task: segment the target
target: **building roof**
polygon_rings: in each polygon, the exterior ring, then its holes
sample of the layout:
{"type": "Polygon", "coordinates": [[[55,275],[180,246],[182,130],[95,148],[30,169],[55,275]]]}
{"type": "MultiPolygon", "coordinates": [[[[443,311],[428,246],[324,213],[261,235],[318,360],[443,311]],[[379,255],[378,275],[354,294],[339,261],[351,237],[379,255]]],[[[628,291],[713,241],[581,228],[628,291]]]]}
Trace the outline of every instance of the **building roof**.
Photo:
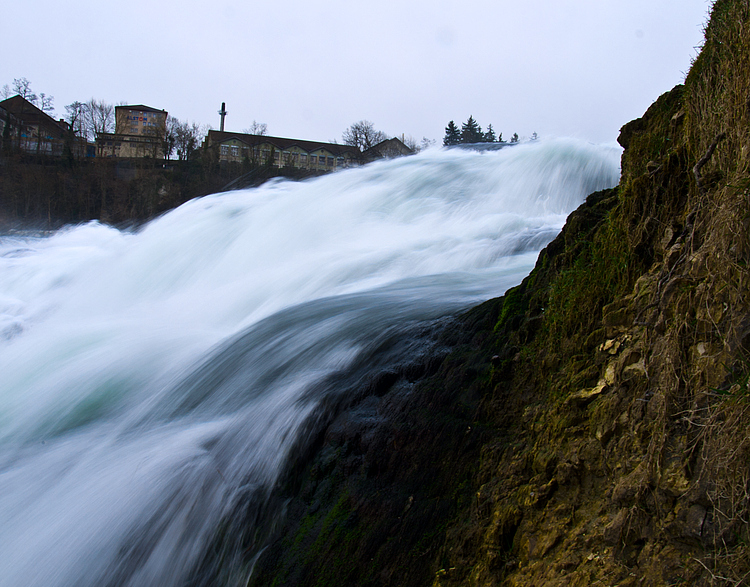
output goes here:
{"type": "Polygon", "coordinates": [[[121,133],[116,132],[112,133],[97,132],[95,140],[97,141],[101,140],[127,140],[132,138],[136,138],[142,143],[161,141],[162,137],[152,134],[143,134],[121,133]]]}
{"type": "Polygon", "coordinates": [[[388,158],[414,154],[414,151],[399,139],[395,137],[393,138],[384,140],[363,152],[363,158],[371,160],[382,158],[388,158]]]}
{"type": "Polygon", "coordinates": [[[346,153],[356,156],[360,154],[359,150],[353,146],[296,139],[239,133],[209,130],[206,140],[208,146],[220,144],[233,139],[238,140],[250,146],[254,146],[266,143],[271,145],[280,150],[285,150],[295,146],[309,152],[319,149],[325,149],[336,155],[342,155],[346,153]]]}
{"type": "Polygon", "coordinates": [[[0,102],[2,108],[24,124],[45,126],[47,128],[59,129],[62,131],[68,131],[68,125],[63,121],[58,121],[53,118],[20,95],[17,95],[0,102]]]}
{"type": "Polygon", "coordinates": [[[126,109],[142,111],[146,112],[163,113],[167,114],[165,110],[156,109],[148,106],[142,105],[122,105],[120,106],[116,106],[116,110],[119,109],[126,109]]]}

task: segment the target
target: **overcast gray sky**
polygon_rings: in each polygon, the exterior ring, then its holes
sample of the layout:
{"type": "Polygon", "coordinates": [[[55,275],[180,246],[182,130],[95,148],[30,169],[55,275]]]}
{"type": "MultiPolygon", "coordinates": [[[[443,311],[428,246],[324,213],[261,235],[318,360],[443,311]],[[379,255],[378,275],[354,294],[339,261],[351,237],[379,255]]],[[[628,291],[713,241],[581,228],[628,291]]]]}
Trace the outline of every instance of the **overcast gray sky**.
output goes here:
{"type": "Polygon", "coordinates": [[[134,0],[124,3],[88,0],[30,0],[5,3],[2,12],[0,87],[16,78],[28,77],[34,91],[54,95],[57,117],[65,116],[64,104],[93,97],[113,103],[143,104],[165,110],[178,118],[218,127],[221,102],[227,103],[226,130],[242,132],[255,120],[267,124],[270,135],[325,141],[337,139],[352,122],[365,118],[387,134],[441,140],[449,119],[459,124],[472,115],[485,130],[488,123],[504,135],[576,136],[596,142],[614,141],[622,124],[641,115],[660,94],[682,81],[701,41],[709,0],[387,0],[364,2],[353,0],[214,2],[203,0],[134,0]]]}

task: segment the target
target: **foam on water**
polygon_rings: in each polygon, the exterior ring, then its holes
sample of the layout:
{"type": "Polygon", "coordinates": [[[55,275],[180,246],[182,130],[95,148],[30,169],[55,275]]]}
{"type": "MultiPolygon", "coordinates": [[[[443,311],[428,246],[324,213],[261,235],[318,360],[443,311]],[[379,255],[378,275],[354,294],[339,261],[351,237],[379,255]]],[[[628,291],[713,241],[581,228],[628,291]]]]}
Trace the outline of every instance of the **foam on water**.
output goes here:
{"type": "Polygon", "coordinates": [[[190,575],[223,517],[252,488],[271,487],[298,430],[320,399],[309,391],[333,372],[350,367],[382,332],[451,313],[518,283],[533,265],[539,249],[559,231],[566,215],[593,191],[614,185],[618,180],[620,151],[569,140],[548,140],[492,152],[436,150],[300,183],[275,182],[256,189],[220,194],[191,201],[132,233],[93,223],[67,228],[50,235],[0,236],[0,518],[0,585],[56,585],[87,584],[178,585],[190,575]]]}

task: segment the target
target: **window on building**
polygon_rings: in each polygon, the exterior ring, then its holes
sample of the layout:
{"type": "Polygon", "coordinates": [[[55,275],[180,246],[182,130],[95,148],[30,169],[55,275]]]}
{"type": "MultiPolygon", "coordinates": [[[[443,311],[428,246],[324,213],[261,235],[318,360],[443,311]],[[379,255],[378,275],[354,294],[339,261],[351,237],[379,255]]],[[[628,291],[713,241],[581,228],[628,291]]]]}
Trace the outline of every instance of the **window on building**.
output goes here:
{"type": "Polygon", "coordinates": [[[221,145],[220,148],[220,152],[221,156],[225,156],[225,157],[229,155],[229,146],[227,145],[221,145]]]}
{"type": "Polygon", "coordinates": [[[344,165],[344,158],[342,157],[337,157],[336,162],[337,167],[343,167],[344,165]]]}
{"type": "Polygon", "coordinates": [[[334,157],[330,156],[326,159],[328,160],[328,165],[329,167],[333,167],[334,163],[334,157]]]}
{"type": "Polygon", "coordinates": [[[231,149],[231,153],[233,157],[239,157],[239,151],[240,153],[239,146],[232,146],[231,149]]]}
{"type": "Polygon", "coordinates": [[[311,155],[310,158],[310,164],[314,166],[317,165],[317,156],[315,155],[311,155]]]}
{"type": "Polygon", "coordinates": [[[301,164],[302,166],[306,166],[307,164],[307,160],[308,156],[306,153],[302,153],[304,154],[301,154],[301,164]]]}

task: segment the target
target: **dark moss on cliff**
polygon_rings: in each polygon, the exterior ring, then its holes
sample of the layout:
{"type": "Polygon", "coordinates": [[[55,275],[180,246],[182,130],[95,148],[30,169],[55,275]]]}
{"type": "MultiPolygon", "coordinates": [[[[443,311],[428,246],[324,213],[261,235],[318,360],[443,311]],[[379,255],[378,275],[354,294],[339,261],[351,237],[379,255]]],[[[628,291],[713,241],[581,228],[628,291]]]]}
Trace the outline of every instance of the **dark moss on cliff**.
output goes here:
{"type": "Polygon", "coordinates": [[[448,565],[436,575],[435,584],[586,585],[597,583],[628,585],[743,584],[748,576],[748,502],[750,406],[746,392],[748,369],[748,219],[750,214],[747,107],[750,9],[747,2],[717,2],[703,51],[685,84],[660,97],[642,117],[624,127],[619,140],[624,147],[622,182],[615,192],[598,196],[573,214],[561,235],[540,256],[536,269],[513,296],[513,306],[526,313],[508,337],[513,347],[496,351],[504,359],[483,402],[487,415],[515,430],[516,446],[485,446],[473,509],[450,527],[444,552],[450,553],[448,565]],[[536,335],[531,340],[525,332],[533,322],[536,335]]]}

